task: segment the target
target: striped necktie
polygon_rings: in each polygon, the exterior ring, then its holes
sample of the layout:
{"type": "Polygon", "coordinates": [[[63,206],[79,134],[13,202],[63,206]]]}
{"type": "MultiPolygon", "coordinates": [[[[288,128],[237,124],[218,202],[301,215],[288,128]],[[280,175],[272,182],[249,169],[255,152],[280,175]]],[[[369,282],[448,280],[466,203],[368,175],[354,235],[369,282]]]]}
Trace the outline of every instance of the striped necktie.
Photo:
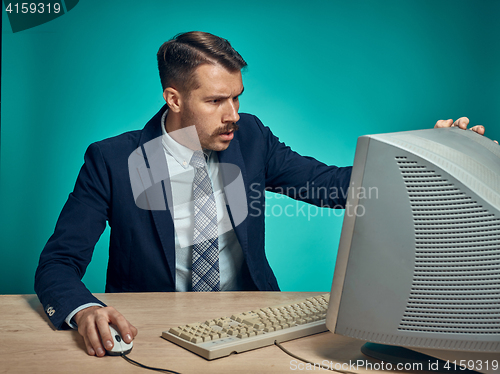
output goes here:
{"type": "Polygon", "coordinates": [[[219,255],[218,242],[218,236],[217,213],[214,195],[211,182],[207,170],[207,165],[202,151],[195,151],[190,162],[195,169],[195,175],[193,184],[194,206],[194,234],[192,264],[192,291],[220,291],[219,255]]]}

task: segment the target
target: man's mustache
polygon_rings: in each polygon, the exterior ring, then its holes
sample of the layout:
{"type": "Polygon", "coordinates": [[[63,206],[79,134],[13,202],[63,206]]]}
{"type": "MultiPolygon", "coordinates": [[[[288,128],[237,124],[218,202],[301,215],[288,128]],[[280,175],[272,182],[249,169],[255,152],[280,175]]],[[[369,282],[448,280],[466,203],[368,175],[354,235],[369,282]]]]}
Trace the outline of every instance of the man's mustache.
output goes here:
{"type": "Polygon", "coordinates": [[[222,127],[215,132],[214,135],[219,135],[231,132],[234,132],[238,130],[240,126],[235,123],[231,123],[222,127]]]}

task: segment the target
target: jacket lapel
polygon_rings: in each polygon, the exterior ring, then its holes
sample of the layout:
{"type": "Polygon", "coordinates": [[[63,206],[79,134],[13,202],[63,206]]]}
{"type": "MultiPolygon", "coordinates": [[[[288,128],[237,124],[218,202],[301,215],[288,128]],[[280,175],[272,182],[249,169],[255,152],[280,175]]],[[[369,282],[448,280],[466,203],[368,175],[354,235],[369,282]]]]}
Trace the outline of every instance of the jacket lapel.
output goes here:
{"type": "MultiPolygon", "coordinates": [[[[160,138],[162,134],[161,125],[161,118],[163,114],[168,107],[165,104],[162,109],[148,122],[142,131],[140,140],[140,144],[150,176],[153,182],[151,189],[155,189],[151,195],[151,199],[157,200],[163,198],[163,209],[150,210],[168,265],[170,279],[175,288],[175,267],[176,263],[175,252],[175,238],[174,225],[170,209],[172,206],[172,195],[171,186],[168,182],[168,168],[160,138]],[[167,202],[166,206],[164,202],[167,202]]],[[[153,205],[157,207],[161,205],[157,204],[153,205]]]]}
{"type": "Polygon", "coordinates": [[[241,151],[238,139],[234,138],[231,142],[228,148],[218,154],[225,196],[231,221],[245,257],[248,258],[248,249],[247,222],[246,218],[248,213],[248,207],[245,187],[247,180],[246,170],[241,151]]]}

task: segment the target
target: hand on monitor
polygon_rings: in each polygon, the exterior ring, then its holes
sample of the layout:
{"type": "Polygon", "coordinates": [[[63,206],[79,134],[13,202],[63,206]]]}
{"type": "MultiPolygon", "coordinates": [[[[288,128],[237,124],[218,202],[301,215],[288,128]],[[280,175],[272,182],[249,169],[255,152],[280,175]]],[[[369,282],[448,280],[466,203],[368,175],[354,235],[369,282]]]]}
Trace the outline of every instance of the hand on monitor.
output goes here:
{"type": "Polygon", "coordinates": [[[80,311],[74,316],[74,320],[78,326],[78,331],[83,338],[89,355],[101,357],[105,355],[106,349],[111,349],[113,344],[113,339],[110,332],[109,324],[115,325],[126,343],[130,343],[134,339],[138,332],[136,328],[128,322],[122,314],[112,307],[105,307],[93,306],[80,311]]]}
{"type": "MultiPolygon", "coordinates": [[[[454,121],[451,119],[445,120],[441,120],[437,121],[434,127],[434,128],[453,127],[458,127],[462,129],[466,129],[469,124],[469,119],[466,117],[462,117],[454,121]]],[[[479,134],[484,136],[485,131],[484,127],[481,125],[477,125],[472,127],[469,129],[479,134]]]]}
{"type": "MultiPolygon", "coordinates": [[[[438,120],[435,125],[434,128],[457,127],[458,127],[465,130],[469,124],[469,119],[466,117],[462,117],[454,121],[452,119],[444,120],[438,120]]],[[[485,131],[485,127],[481,125],[477,125],[472,127],[469,129],[481,135],[484,135],[485,131]]],[[[494,142],[498,144],[498,141],[494,140],[494,142]]]]}

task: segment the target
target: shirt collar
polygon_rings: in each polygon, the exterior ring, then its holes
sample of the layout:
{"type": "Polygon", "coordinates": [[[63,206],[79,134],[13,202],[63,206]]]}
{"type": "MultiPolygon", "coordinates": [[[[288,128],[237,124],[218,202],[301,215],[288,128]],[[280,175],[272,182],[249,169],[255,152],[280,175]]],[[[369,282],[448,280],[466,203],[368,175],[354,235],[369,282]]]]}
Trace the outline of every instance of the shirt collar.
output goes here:
{"type": "MultiPolygon", "coordinates": [[[[168,112],[168,108],[162,116],[161,120],[162,136],[162,142],[163,146],[170,155],[184,168],[188,168],[191,159],[194,153],[194,151],[189,148],[182,145],[174,140],[167,132],[165,126],[166,117],[168,112]]],[[[207,162],[209,161],[212,153],[212,150],[203,149],[207,162]]]]}

